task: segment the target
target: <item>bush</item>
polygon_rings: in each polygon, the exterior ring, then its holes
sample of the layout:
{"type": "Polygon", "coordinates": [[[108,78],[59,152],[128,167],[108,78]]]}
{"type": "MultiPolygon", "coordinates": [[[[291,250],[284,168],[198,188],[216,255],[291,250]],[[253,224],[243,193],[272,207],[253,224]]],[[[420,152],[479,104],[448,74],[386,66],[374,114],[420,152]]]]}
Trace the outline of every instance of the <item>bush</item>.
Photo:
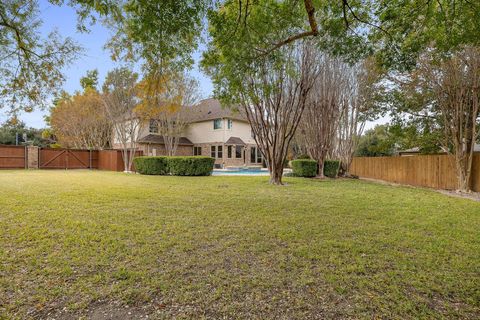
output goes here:
{"type": "Polygon", "coordinates": [[[300,155],[299,155],[295,158],[298,159],[311,159],[311,157],[307,154],[302,154],[300,155]]]}
{"type": "Polygon", "coordinates": [[[215,160],[214,158],[203,156],[176,156],[174,157],[167,157],[168,161],[168,167],[170,174],[174,175],[183,176],[209,176],[212,172],[215,160]]]}
{"type": "Polygon", "coordinates": [[[150,175],[165,175],[169,173],[168,168],[167,157],[142,156],[134,158],[134,164],[136,171],[141,174],[150,175]]]}
{"type": "Polygon", "coordinates": [[[331,178],[336,178],[338,174],[340,166],[340,161],[336,160],[326,160],[324,163],[324,175],[331,178]]]}
{"type": "Polygon", "coordinates": [[[305,177],[312,177],[316,176],[317,172],[317,161],[309,159],[299,159],[291,161],[294,176],[305,177]]]}

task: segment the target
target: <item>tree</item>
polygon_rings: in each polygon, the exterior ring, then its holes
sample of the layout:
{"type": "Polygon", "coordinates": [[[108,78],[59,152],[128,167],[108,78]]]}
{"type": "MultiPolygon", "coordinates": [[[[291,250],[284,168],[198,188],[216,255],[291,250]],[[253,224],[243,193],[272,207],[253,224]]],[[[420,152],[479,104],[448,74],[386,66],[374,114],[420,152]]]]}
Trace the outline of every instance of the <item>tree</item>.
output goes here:
{"type": "Polygon", "coordinates": [[[47,146],[49,141],[42,137],[42,130],[29,127],[28,128],[24,122],[19,121],[14,117],[0,126],[0,144],[11,145],[17,145],[29,144],[41,147],[47,146]]]}
{"type": "Polygon", "coordinates": [[[378,125],[371,129],[366,131],[364,135],[360,137],[358,145],[355,154],[358,156],[370,157],[385,156],[389,156],[393,155],[396,150],[395,138],[393,139],[388,130],[388,125],[378,125]]]}
{"type": "Polygon", "coordinates": [[[142,81],[139,87],[139,95],[142,100],[141,104],[137,107],[137,112],[141,111],[144,116],[149,115],[149,120],[156,121],[159,131],[163,138],[167,155],[174,156],[176,152],[180,138],[184,131],[188,122],[189,111],[192,105],[197,102],[199,97],[198,88],[198,82],[194,79],[185,74],[178,72],[170,72],[161,76],[157,73],[151,74],[142,81]]]}
{"type": "Polygon", "coordinates": [[[0,107],[9,107],[11,112],[22,111],[31,111],[37,107],[45,107],[50,94],[57,92],[64,79],[61,70],[75,59],[80,51],[80,47],[73,42],[71,38],[62,39],[57,32],[52,32],[45,38],[40,36],[41,21],[39,17],[38,3],[34,0],[2,0],[0,6],[0,107]]]}
{"type": "Polygon", "coordinates": [[[358,57],[366,48],[367,29],[373,26],[371,22],[375,17],[372,3],[365,1],[360,2],[348,0],[334,1],[315,1],[311,0],[295,1],[284,1],[264,0],[260,1],[214,0],[170,1],[139,1],[129,0],[121,2],[108,1],[98,2],[87,0],[75,0],[68,3],[79,9],[80,27],[84,29],[83,20],[88,17],[96,18],[91,13],[95,11],[110,18],[108,23],[115,32],[108,45],[115,59],[122,58],[142,61],[149,67],[162,67],[169,64],[181,70],[193,63],[191,54],[197,49],[198,43],[205,31],[207,18],[212,22],[212,18],[217,12],[229,11],[233,18],[227,27],[230,36],[248,33],[250,37],[257,37],[257,41],[251,49],[252,55],[268,55],[283,46],[302,39],[315,37],[325,43],[325,47],[339,53],[348,54],[352,57],[358,57]],[[268,36],[263,37],[258,28],[252,28],[252,25],[262,26],[263,31],[270,30],[268,36]],[[268,15],[261,21],[256,18],[264,14],[268,15]]]}
{"type": "Polygon", "coordinates": [[[476,47],[465,47],[440,60],[428,51],[421,56],[416,69],[411,74],[411,81],[403,86],[404,90],[414,96],[420,95],[422,97],[420,106],[424,107],[426,113],[438,115],[441,119],[447,144],[452,148],[455,160],[458,182],[458,191],[469,192],[471,187],[471,176],[474,146],[478,137],[478,130],[480,111],[480,49],[476,47]]]}
{"type": "Polygon", "coordinates": [[[136,108],[138,104],[137,87],[137,83],[138,75],[125,67],[121,67],[109,72],[103,85],[103,93],[102,97],[108,119],[113,129],[113,144],[119,144],[122,149],[122,158],[124,162],[124,172],[130,172],[137,147],[141,126],[144,119],[142,115],[138,113],[136,108]]]}
{"type": "Polygon", "coordinates": [[[71,97],[67,96],[60,100],[51,110],[49,120],[50,125],[56,138],[58,144],[65,148],[88,149],[103,149],[109,146],[112,132],[100,94],[92,88],[87,87],[85,93],[77,93],[71,97]]]}
{"type": "Polygon", "coordinates": [[[84,77],[80,78],[80,84],[84,91],[88,89],[89,88],[95,90],[97,90],[98,82],[98,69],[93,69],[95,70],[91,70],[87,71],[87,73],[84,77]]]}
{"type": "Polygon", "coordinates": [[[284,55],[283,63],[266,59],[259,60],[249,73],[244,75],[242,85],[239,94],[241,104],[251,126],[254,138],[267,164],[270,174],[270,184],[281,185],[284,165],[290,143],[294,136],[306,104],[307,97],[317,76],[314,62],[315,55],[310,44],[302,43],[296,45],[283,46],[280,50],[284,55]]]}
{"type": "Polygon", "coordinates": [[[324,178],[323,172],[324,162],[327,156],[331,151],[341,116],[345,111],[348,106],[348,101],[350,92],[347,92],[348,80],[349,66],[340,60],[323,54],[317,54],[312,63],[317,64],[319,71],[312,89],[309,94],[306,107],[300,123],[300,131],[303,136],[307,152],[311,158],[317,160],[318,168],[317,177],[324,178]]]}
{"type": "Polygon", "coordinates": [[[348,175],[351,162],[360,138],[362,134],[367,120],[375,120],[381,112],[383,102],[381,98],[385,90],[384,86],[380,81],[382,74],[372,57],[368,58],[352,66],[346,74],[348,84],[344,87],[343,100],[344,107],[339,119],[337,131],[330,154],[332,158],[340,160],[340,172],[345,175],[348,175]]]}

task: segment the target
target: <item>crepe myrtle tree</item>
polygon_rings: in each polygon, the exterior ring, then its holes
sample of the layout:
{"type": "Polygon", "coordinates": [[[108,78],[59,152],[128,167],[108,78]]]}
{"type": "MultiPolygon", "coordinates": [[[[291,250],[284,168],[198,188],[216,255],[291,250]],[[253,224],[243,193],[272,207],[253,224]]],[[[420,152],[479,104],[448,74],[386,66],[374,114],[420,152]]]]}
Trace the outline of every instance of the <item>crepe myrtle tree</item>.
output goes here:
{"type": "Polygon", "coordinates": [[[137,108],[139,100],[137,94],[138,88],[137,83],[138,75],[125,67],[121,67],[109,72],[103,85],[103,92],[102,97],[107,116],[113,129],[113,144],[119,144],[121,147],[125,172],[131,172],[133,161],[137,148],[140,131],[143,120],[142,114],[137,113],[137,108]]]}
{"type": "Polygon", "coordinates": [[[315,63],[316,56],[314,47],[309,42],[298,42],[293,45],[283,46],[280,50],[283,56],[280,64],[278,60],[266,59],[259,59],[249,73],[244,75],[239,92],[239,100],[251,126],[255,140],[265,159],[270,173],[270,184],[282,185],[282,179],[284,164],[290,144],[294,136],[307,102],[308,95],[313,86],[318,70],[315,63]]]}
{"type": "Polygon", "coordinates": [[[454,155],[458,183],[457,190],[463,192],[471,192],[471,178],[474,147],[479,135],[478,127],[480,114],[480,48],[472,46],[466,46],[443,57],[438,57],[432,50],[428,50],[422,54],[418,60],[416,68],[411,72],[409,80],[404,82],[402,89],[410,103],[417,105],[417,109],[437,119],[437,122],[442,124],[447,149],[454,155]]]}
{"type": "Polygon", "coordinates": [[[187,125],[190,108],[199,98],[198,82],[186,73],[165,69],[160,72],[151,73],[139,84],[139,94],[141,102],[137,108],[137,113],[143,114],[145,119],[149,121],[155,121],[158,129],[158,133],[163,136],[166,152],[168,156],[175,156],[180,139],[187,125]]]}

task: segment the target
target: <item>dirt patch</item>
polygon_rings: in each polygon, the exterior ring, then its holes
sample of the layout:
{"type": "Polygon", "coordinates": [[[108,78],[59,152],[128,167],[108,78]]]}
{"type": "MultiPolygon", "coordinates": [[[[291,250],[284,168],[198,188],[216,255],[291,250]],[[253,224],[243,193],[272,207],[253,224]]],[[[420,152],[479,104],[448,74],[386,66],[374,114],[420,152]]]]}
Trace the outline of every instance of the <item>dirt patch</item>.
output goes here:
{"type": "Polygon", "coordinates": [[[142,307],[122,305],[118,303],[97,303],[90,306],[85,310],[79,313],[77,312],[72,313],[65,310],[52,312],[47,314],[44,319],[55,320],[85,319],[94,320],[107,320],[120,319],[124,320],[145,319],[149,319],[153,318],[152,316],[155,312],[153,305],[148,304],[148,305],[142,307]]]}
{"type": "Polygon", "coordinates": [[[425,189],[434,191],[448,196],[460,198],[468,199],[480,202],[480,192],[478,192],[464,193],[451,190],[445,190],[423,187],[408,185],[395,183],[382,180],[373,179],[369,178],[360,178],[361,180],[378,183],[380,184],[392,186],[397,186],[408,187],[418,189],[425,189]]]}

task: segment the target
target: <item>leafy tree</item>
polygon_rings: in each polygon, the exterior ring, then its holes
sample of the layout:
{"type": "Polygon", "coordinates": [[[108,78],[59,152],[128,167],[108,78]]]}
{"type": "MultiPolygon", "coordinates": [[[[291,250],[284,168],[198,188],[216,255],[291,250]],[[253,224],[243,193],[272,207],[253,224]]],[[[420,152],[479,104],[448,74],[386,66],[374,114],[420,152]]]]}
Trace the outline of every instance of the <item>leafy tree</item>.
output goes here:
{"type": "Polygon", "coordinates": [[[21,111],[31,111],[37,107],[45,107],[45,103],[50,94],[57,92],[64,79],[61,71],[63,67],[71,63],[77,56],[81,48],[70,38],[62,39],[57,32],[52,32],[45,38],[41,37],[40,30],[42,22],[39,18],[38,2],[34,0],[1,0],[0,5],[0,107],[8,107],[12,112],[21,111]]]}
{"type": "Polygon", "coordinates": [[[52,108],[49,118],[49,123],[57,140],[57,143],[63,147],[69,148],[86,149],[102,149],[108,147],[110,144],[112,130],[100,94],[92,88],[87,87],[85,92],[77,93],[71,97],[60,100],[58,104],[52,108]]]}
{"type": "Polygon", "coordinates": [[[96,69],[87,71],[85,76],[80,78],[80,84],[85,92],[88,88],[89,89],[97,90],[98,82],[98,71],[99,70],[96,69]]]}
{"type": "Polygon", "coordinates": [[[49,144],[49,140],[44,138],[42,135],[43,130],[27,127],[25,123],[16,119],[17,118],[13,118],[8,121],[4,123],[0,126],[0,144],[10,145],[23,144],[29,144],[37,146],[44,147],[49,144]],[[23,138],[26,137],[26,140],[23,138]]]}
{"type": "Polygon", "coordinates": [[[395,141],[390,133],[387,125],[378,125],[371,129],[366,131],[364,135],[360,139],[357,148],[356,152],[356,156],[365,156],[370,157],[385,156],[389,156],[393,155],[396,149],[395,141]]]}
{"type": "Polygon", "coordinates": [[[114,69],[108,73],[103,85],[103,90],[102,99],[106,112],[107,118],[113,129],[113,143],[121,147],[122,151],[122,158],[124,162],[124,172],[131,172],[133,161],[138,143],[140,129],[145,119],[144,114],[137,112],[138,100],[138,75],[125,67],[114,69]]]}
{"type": "Polygon", "coordinates": [[[380,49],[378,57],[387,67],[402,71],[414,67],[419,56],[427,47],[441,57],[456,50],[465,45],[480,45],[480,26],[478,22],[480,18],[480,5],[478,1],[462,0],[438,0],[434,1],[426,0],[380,0],[374,8],[381,30],[377,29],[373,37],[377,42],[380,49]]]}

